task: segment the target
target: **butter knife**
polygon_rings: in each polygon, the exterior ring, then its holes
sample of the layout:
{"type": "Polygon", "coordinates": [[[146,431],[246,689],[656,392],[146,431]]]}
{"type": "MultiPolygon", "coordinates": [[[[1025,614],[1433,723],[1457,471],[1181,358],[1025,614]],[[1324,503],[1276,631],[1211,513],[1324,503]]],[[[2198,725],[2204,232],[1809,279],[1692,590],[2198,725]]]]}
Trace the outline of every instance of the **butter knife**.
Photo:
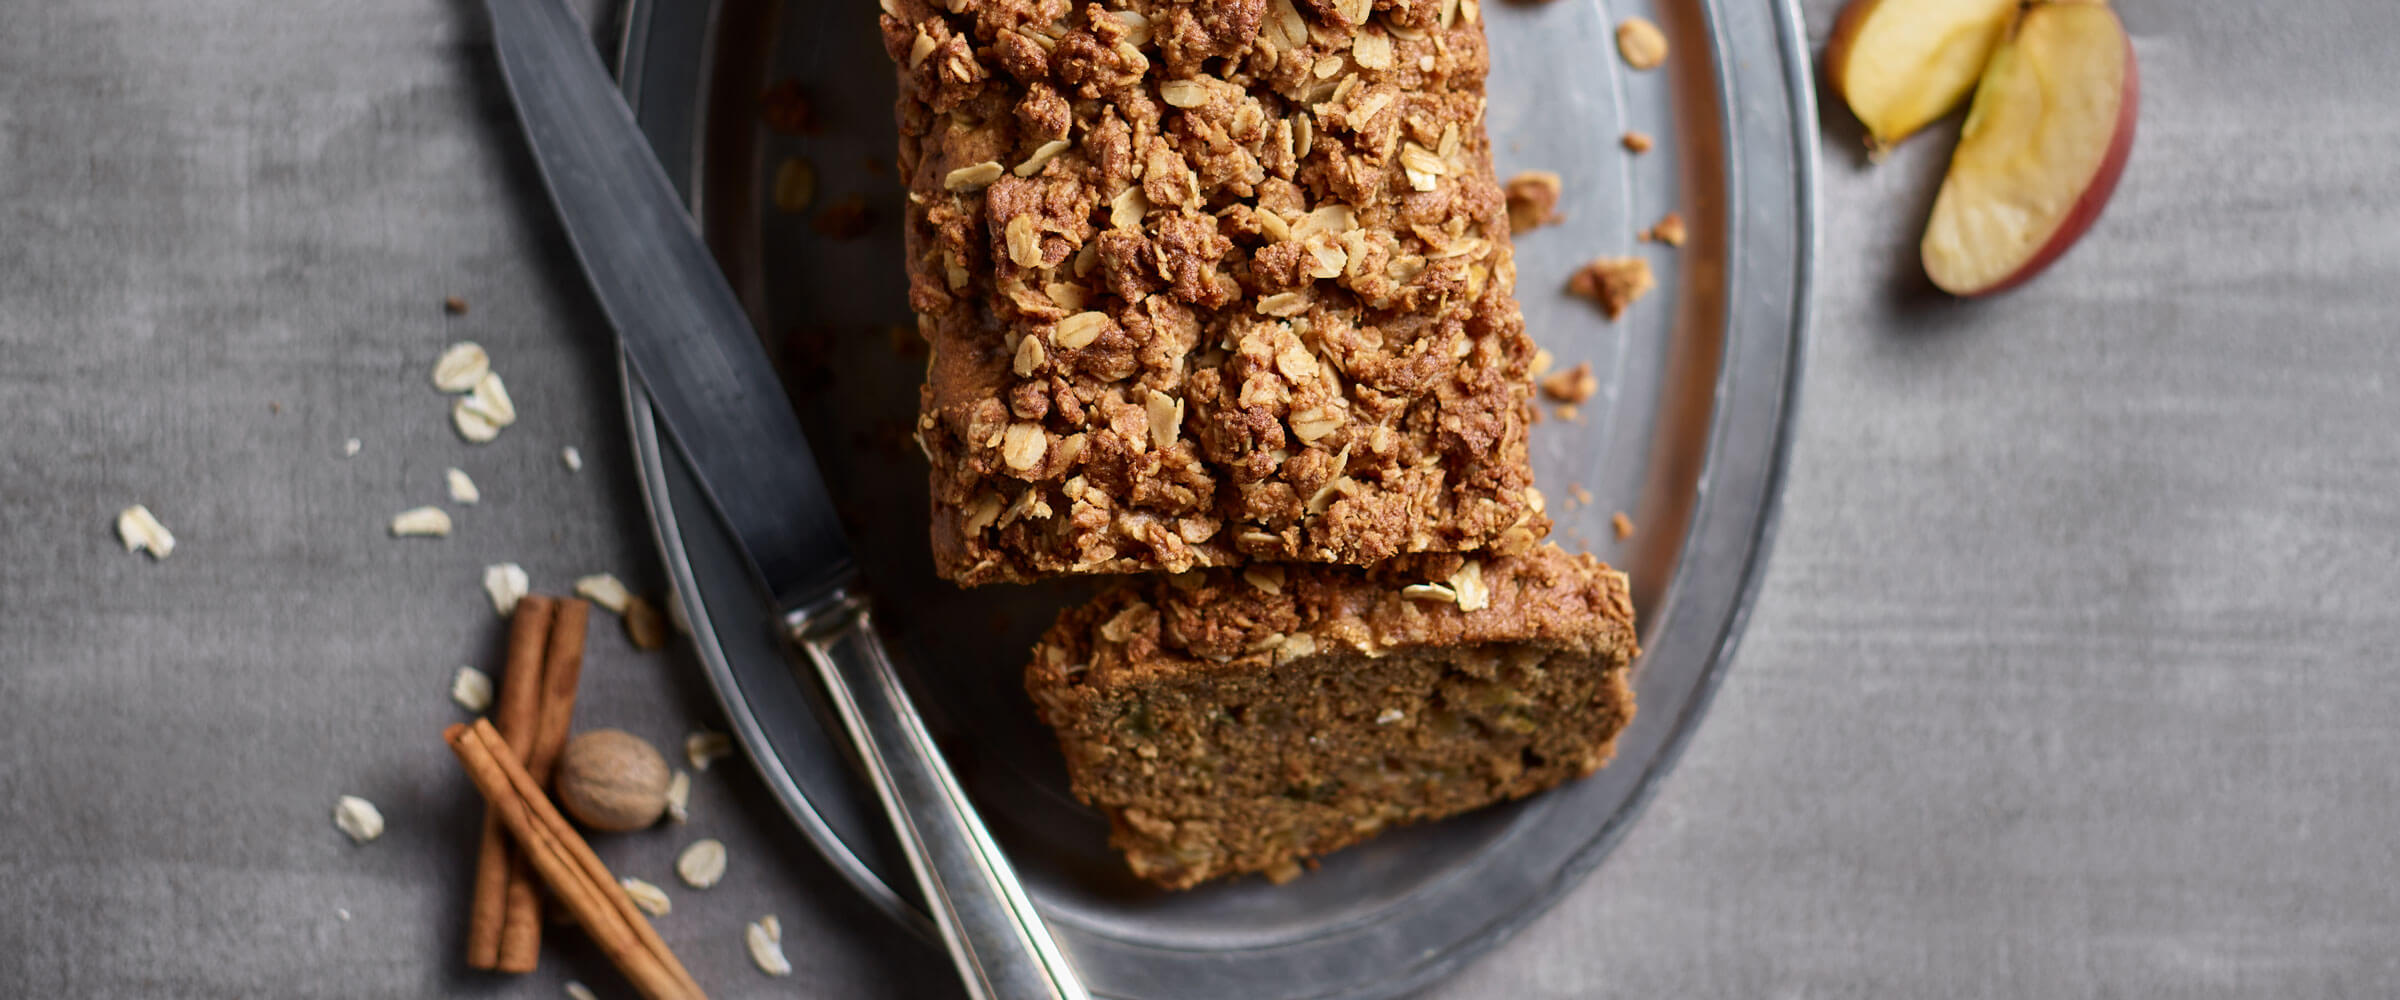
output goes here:
{"type": "Polygon", "coordinates": [[[543,179],[589,282],[665,429],[782,616],[779,624],[818,677],[896,831],[954,965],[972,996],[982,1000],[1084,1000],[1089,996],[938,751],[884,650],[829,492],[749,319],[706,248],[581,26],[562,0],[486,0],[501,70],[543,179]]]}

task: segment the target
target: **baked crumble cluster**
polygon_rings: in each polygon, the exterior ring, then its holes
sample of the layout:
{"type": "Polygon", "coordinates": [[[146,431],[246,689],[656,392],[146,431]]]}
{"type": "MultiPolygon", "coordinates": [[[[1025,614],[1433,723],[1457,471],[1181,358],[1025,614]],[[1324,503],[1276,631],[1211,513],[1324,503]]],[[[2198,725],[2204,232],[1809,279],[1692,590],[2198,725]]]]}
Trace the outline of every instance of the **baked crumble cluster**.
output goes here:
{"type": "Polygon", "coordinates": [[[1061,0],[887,1],[882,40],[900,72],[900,168],[911,189],[907,215],[911,302],[932,352],[917,433],[932,466],[936,566],[959,584],[1279,561],[1366,564],[1417,551],[1525,553],[1547,532],[1527,463],[1529,341],[1516,303],[1505,199],[1494,180],[1482,115],[1488,53],[1473,3],[1252,0],[1075,5],[1061,0]]]}

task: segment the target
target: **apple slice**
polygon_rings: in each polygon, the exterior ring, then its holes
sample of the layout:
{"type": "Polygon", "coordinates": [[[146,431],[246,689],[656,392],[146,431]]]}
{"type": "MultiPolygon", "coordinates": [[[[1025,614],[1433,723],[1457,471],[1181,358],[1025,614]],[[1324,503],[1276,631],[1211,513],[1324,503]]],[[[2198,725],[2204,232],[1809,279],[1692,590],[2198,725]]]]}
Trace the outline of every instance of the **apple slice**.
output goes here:
{"type": "Polygon", "coordinates": [[[2132,147],[2139,100],[2138,70],[2131,41],[2113,10],[2097,0],[2038,0],[2028,6],[1992,57],[1979,85],[1920,249],[1932,282],[1955,295],[1974,296],[2006,290],[2034,276],[2065,251],[2097,219],[2114,190],[2132,147]]]}
{"type": "Polygon", "coordinates": [[[1890,146],[1952,110],[1968,96],[2019,6],[2019,0],[1850,0],[1836,22],[1825,56],[1829,81],[1869,131],[1871,145],[1879,149],[1890,146]]]}

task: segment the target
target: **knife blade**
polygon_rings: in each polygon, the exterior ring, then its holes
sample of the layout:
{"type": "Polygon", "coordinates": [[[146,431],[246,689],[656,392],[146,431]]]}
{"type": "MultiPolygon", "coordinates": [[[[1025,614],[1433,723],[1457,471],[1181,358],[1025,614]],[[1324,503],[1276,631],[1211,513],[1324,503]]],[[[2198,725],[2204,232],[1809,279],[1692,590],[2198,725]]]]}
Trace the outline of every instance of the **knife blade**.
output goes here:
{"type": "Polygon", "coordinates": [[[825,484],[757,337],[582,28],[560,0],[486,0],[502,71],[543,178],[579,260],[663,426],[781,613],[781,624],[816,674],[898,836],[956,969],[975,1000],[1088,1000],[1088,993],[932,740],[881,643],[866,598],[852,589],[857,572],[825,484]]]}
{"type": "Polygon", "coordinates": [[[789,611],[824,601],[851,581],[856,571],[846,538],[812,453],[746,313],[701,238],[580,24],[557,0],[489,2],[499,60],[542,176],[588,280],[667,432],[778,607],[789,611]]]}

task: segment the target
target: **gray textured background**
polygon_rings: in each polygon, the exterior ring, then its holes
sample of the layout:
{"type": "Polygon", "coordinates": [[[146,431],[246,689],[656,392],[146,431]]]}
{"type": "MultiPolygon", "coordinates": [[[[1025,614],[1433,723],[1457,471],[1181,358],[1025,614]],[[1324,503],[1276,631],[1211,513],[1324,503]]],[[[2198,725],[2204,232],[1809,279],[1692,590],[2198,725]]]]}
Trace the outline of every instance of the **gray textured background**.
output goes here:
{"type": "MultiPolygon", "coordinates": [[[[1947,143],[1929,136],[1872,171],[1851,154],[1854,129],[1829,112],[1819,316],[1780,546],[1740,660],[1681,767],[1620,850],[1557,910],[1436,993],[1442,997],[2387,996],[2400,992],[2395,882],[2400,554],[2400,396],[2386,390],[2400,285],[2399,5],[2373,0],[2266,6],[2222,0],[2128,0],[2147,87],[2140,142],[2104,222],[2046,278],[2002,300],[1964,305],[1929,299],[1913,269],[1915,238],[1947,143]]],[[[619,984],[568,932],[537,978],[504,984],[465,974],[456,958],[475,809],[438,741],[452,668],[496,662],[499,628],[476,584],[483,563],[512,557],[550,589],[602,568],[657,586],[595,319],[513,136],[476,19],[454,0],[0,0],[0,996],[556,996],[559,978],[619,984]],[[423,372],[441,345],[465,337],[491,347],[525,417],[493,446],[458,443],[423,372]],[[442,498],[442,467],[472,472],[486,493],[446,542],[383,538],[391,513],[442,498]],[[139,500],[177,531],[183,547],[159,565],[116,549],[110,518],[139,500]],[[341,792],[380,802],[392,825],[381,842],[354,848],[327,821],[341,792]],[[573,475],[555,457],[570,443],[590,460],[573,475]]],[[[941,960],[853,900],[734,765],[701,777],[691,827],[604,842],[610,863],[676,890],[661,930],[719,996],[944,996],[941,960]],[[738,928],[767,911],[781,914],[799,976],[773,984],[747,966],[738,928]],[[674,885],[668,859],[685,838],[726,840],[735,875],[706,895],[674,885]]],[[[600,633],[580,716],[670,743],[714,713],[689,664],[600,633]]],[[[1835,3],[1806,3],[1820,41],[1835,3]]]]}

